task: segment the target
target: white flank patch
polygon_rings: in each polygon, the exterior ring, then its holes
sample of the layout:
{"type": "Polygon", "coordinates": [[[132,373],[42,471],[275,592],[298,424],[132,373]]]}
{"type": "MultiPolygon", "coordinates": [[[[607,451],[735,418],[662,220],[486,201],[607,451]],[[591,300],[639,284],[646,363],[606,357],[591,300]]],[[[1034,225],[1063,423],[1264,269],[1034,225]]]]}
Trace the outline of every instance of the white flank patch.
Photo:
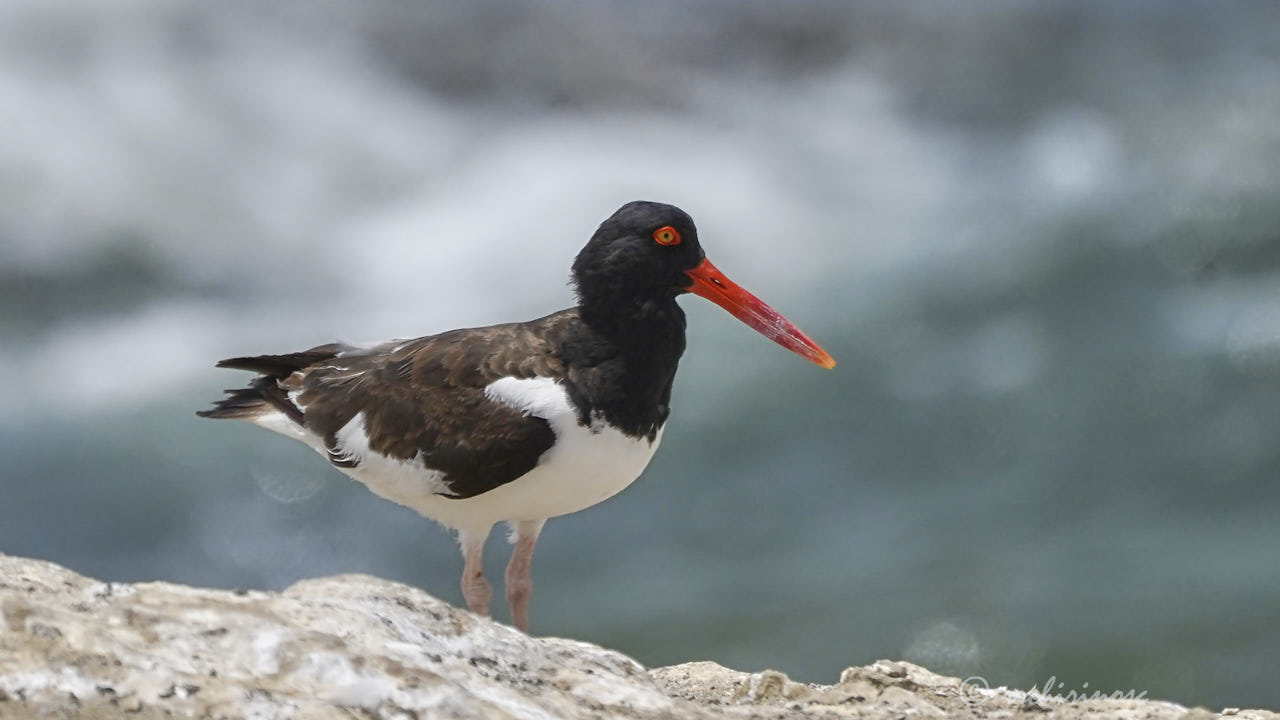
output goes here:
{"type": "Polygon", "coordinates": [[[419,455],[403,460],[386,456],[370,449],[363,412],[357,414],[336,433],[335,457],[357,463],[356,467],[338,469],[364,484],[380,496],[415,509],[423,497],[436,497],[449,491],[441,472],[429,469],[422,462],[419,455]]]}
{"type": "MultiPolygon", "coordinates": [[[[659,427],[654,440],[630,438],[601,419],[593,419],[590,427],[581,426],[563,387],[553,379],[542,377],[522,379],[509,377],[497,380],[485,387],[485,397],[547,421],[556,435],[557,443],[540,458],[538,464],[525,475],[481,495],[465,499],[450,498],[442,473],[426,468],[419,457],[401,461],[370,450],[363,412],[358,414],[336,433],[336,457],[357,462],[356,467],[338,469],[380,496],[406,506],[435,521],[458,530],[487,534],[492,525],[506,521],[534,521],[576,512],[611,497],[631,484],[644,470],[657,448],[663,432],[659,427]]],[[[327,458],[331,456],[322,439],[277,412],[253,418],[255,424],[301,441],[327,458]]]]}
{"type": "Polygon", "coordinates": [[[327,459],[332,458],[355,462],[358,466],[350,468],[334,467],[368,487],[374,494],[418,510],[417,503],[424,497],[449,492],[441,473],[425,467],[419,457],[403,460],[387,456],[370,450],[363,413],[358,413],[335,434],[336,443],[332,454],[320,437],[294,422],[281,412],[273,412],[253,418],[255,424],[304,443],[327,459]]]}

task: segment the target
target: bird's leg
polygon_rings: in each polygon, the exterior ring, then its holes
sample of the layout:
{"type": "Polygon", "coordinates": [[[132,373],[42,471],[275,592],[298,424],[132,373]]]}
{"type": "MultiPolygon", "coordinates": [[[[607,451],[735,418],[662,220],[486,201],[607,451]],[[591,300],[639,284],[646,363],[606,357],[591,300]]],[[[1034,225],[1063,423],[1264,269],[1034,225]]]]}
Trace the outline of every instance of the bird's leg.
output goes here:
{"type": "Polygon", "coordinates": [[[468,607],[474,613],[488,617],[491,613],[491,587],[484,575],[482,559],[484,544],[488,536],[490,528],[485,528],[482,532],[460,531],[458,538],[464,558],[464,567],[461,580],[461,588],[468,607]]]}
{"type": "Polygon", "coordinates": [[[532,590],[531,563],[536,542],[545,520],[511,522],[511,540],[515,546],[505,573],[505,589],[507,602],[510,609],[512,622],[520,630],[527,633],[529,628],[529,620],[528,605],[532,590]]]}

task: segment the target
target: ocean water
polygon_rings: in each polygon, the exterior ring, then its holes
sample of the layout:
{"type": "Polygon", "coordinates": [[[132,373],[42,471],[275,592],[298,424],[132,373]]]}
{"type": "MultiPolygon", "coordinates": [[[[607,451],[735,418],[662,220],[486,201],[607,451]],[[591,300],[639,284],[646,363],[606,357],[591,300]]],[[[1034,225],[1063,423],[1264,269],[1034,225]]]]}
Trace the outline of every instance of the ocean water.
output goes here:
{"type": "MultiPolygon", "coordinates": [[[[534,631],[606,644],[651,665],[709,658],[746,671],[775,666],[801,680],[833,682],[841,668],[889,656],[1004,686],[1139,692],[1199,705],[1280,706],[1280,92],[1280,5],[1263,2],[891,3],[581,3],[233,2],[5,0],[0,17],[0,551],[48,559],[107,580],[163,580],[221,587],[282,588],[302,577],[356,571],[403,580],[458,603],[459,556],[446,532],[348,482],[305,447],[245,425],[198,420],[192,413],[246,377],[211,367],[219,357],[420,334],[538,316],[571,304],[567,266],[596,225],[622,202],[642,198],[674,202],[692,213],[715,264],[803,327],[841,362],[828,373],[786,353],[697,297],[684,300],[691,331],[662,448],[641,481],[606,504],[548,523],[535,562],[534,631]]],[[[488,567],[499,578],[506,551],[495,532],[488,567]]]]}

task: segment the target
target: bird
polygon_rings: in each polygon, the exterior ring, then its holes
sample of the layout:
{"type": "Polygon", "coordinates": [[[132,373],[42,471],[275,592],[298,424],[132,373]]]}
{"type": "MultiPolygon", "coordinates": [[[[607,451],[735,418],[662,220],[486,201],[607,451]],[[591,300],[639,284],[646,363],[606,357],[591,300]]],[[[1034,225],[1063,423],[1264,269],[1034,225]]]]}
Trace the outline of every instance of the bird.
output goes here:
{"type": "Polygon", "coordinates": [[[528,634],[534,548],[547,519],[583,510],[621,492],[642,473],[658,448],[669,415],[674,376],[686,345],[686,318],[676,298],[689,292],[712,301],[768,338],[822,367],[834,368],[835,360],[782,315],[730,280],[705,257],[692,217],[674,205],[648,201],[628,202],[602,222],[572,263],[571,284],[576,292],[577,306],[527,321],[464,329],[365,346],[335,342],[288,354],[235,357],[218,361],[215,366],[256,372],[253,380],[197,414],[206,418],[244,420],[311,446],[332,466],[374,492],[456,532],[463,562],[461,592],[470,611],[489,617],[493,590],[482,569],[483,548],[493,526],[505,523],[514,546],[505,573],[505,595],[513,626],[528,634]]]}

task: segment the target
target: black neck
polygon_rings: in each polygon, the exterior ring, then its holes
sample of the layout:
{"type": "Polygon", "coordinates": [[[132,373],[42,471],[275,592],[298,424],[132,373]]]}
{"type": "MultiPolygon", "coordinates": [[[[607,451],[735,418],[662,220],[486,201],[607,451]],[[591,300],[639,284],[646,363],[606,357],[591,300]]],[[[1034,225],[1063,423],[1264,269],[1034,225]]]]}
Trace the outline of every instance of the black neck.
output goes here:
{"type": "Polygon", "coordinates": [[[571,366],[571,396],[585,425],[600,417],[629,436],[653,438],[667,419],[672,385],[678,362],[685,348],[685,316],[672,296],[645,296],[631,295],[604,306],[584,299],[578,310],[586,331],[564,349],[571,366]]]}

